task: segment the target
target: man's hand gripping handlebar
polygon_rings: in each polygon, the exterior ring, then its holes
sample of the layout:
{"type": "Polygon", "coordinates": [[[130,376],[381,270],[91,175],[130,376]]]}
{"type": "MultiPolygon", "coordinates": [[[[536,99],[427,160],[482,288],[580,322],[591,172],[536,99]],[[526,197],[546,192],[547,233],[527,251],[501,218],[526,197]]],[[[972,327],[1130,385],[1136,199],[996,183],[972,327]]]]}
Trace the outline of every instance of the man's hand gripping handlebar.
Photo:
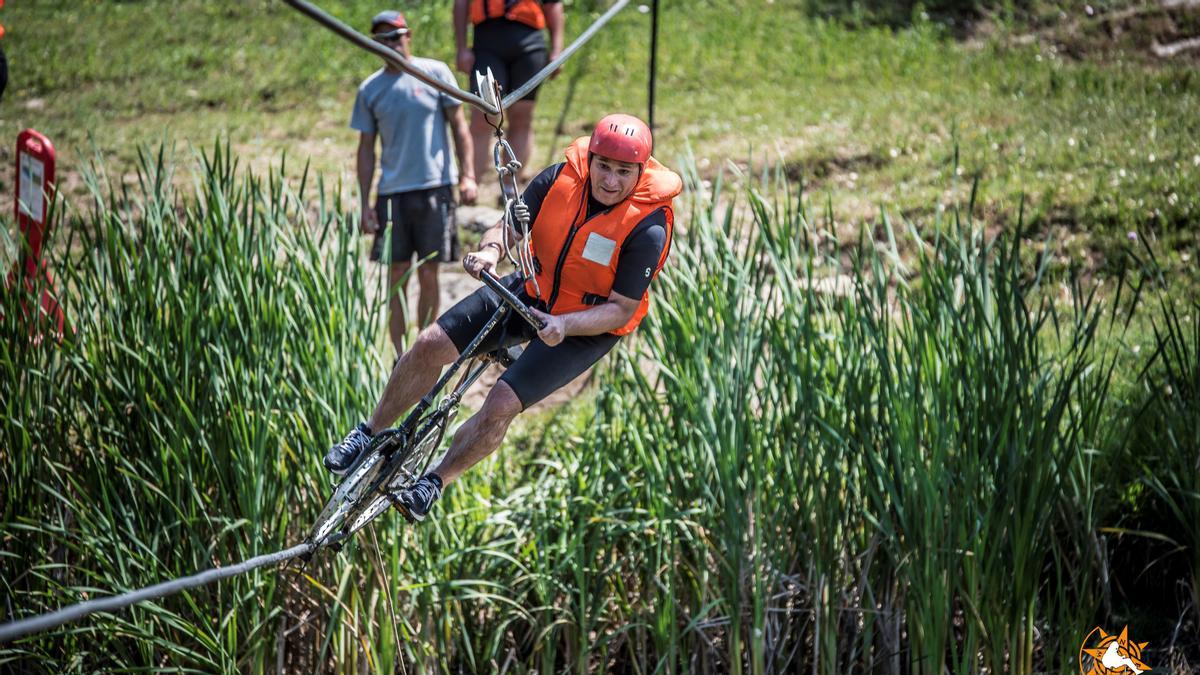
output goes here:
{"type": "Polygon", "coordinates": [[[508,289],[488,269],[481,269],[478,275],[479,279],[492,290],[527,322],[540,333],[547,326],[547,322],[535,314],[533,310],[508,289]]]}

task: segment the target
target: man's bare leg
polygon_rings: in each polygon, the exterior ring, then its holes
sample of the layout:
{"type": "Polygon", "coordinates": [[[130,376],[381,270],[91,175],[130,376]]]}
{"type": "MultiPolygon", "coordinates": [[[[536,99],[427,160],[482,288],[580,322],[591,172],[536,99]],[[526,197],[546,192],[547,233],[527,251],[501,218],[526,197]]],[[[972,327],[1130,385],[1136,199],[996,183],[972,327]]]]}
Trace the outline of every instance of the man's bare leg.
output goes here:
{"type": "Polygon", "coordinates": [[[381,398],[367,423],[373,432],[377,432],[394,424],[401,414],[419,401],[435,384],[441,372],[442,367],[458,357],[457,348],[440,326],[434,323],[419,334],[411,349],[403,353],[393,370],[381,398]]]}
{"type": "Polygon", "coordinates": [[[508,124],[507,135],[514,152],[523,166],[522,173],[528,176],[530,169],[530,159],[533,148],[533,133],[532,124],[535,105],[535,101],[522,100],[515,103],[506,112],[508,124]]]}
{"type": "Polygon", "coordinates": [[[469,127],[472,138],[476,180],[480,186],[496,175],[493,160],[492,150],[494,144],[491,138],[494,130],[487,121],[486,115],[478,109],[472,109],[469,127]]]}
{"type": "Polygon", "coordinates": [[[389,334],[398,355],[402,354],[407,325],[404,309],[404,300],[406,299],[407,275],[411,267],[411,262],[390,264],[388,269],[389,319],[389,334]]]}
{"type": "Polygon", "coordinates": [[[417,269],[419,287],[418,318],[419,325],[423,329],[429,325],[438,314],[440,298],[438,276],[439,264],[435,262],[426,262],[417,269]]]}
{"type": "Polygon", "coordinates": [[[488,395],[481,409],[461,426],[453,438],[450,449],[439,463],[431,472],[441,478],[443,486],[448,485],[455,480],[466,470],[486,457],[498,448],[511,422],[522,410],[522,403],[510,386],[505,381],[498,381],[488,395]]]}

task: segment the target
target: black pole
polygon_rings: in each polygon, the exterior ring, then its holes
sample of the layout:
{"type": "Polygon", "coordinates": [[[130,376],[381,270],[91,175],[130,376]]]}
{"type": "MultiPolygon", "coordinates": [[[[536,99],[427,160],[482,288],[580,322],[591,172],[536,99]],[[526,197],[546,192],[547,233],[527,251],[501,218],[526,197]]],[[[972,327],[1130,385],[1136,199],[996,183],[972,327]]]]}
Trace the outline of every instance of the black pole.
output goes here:
{"type": "Polygon", "coordinates": [[[653,0],[651,9],[652,19],[651,44],[650,49],[649,84],[648,106],[649,110],[648,121],[650,129],[653,130],[655,126],[655,117],[654,113],[657,60],[658,13],[658,0],[653,0]]]}

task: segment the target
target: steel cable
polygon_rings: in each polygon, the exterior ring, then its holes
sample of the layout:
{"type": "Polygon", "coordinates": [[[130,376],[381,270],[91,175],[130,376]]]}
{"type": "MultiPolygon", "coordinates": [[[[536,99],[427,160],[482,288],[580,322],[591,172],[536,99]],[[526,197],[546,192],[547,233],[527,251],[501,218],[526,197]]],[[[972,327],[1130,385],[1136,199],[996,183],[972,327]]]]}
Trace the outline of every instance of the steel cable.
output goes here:
{"type": "Polygon", "coordinates": [[[554,60],[546,66],[522,86],[506,95],[502,102],[502,108],[506,109],[522,98],[552,74],[585,43],[593,37],[596,32],[628,4],[629,0],[619,0],[600,17],[554,60]]]}
{"type": "Polygon", "coordinates": [[[283,551],[256,557],[235,565],[212,569],[190,576],[176,579],[122,594],[82,602],[47,614],[11,622],[0,625],[0,645],[27,635],[51,629],[70,621],[76,620],[97,612],[118,610],[137,603],[174,594],[186,589],[202,586],[229,577],[245,573],[261,567],[285,561],[304,555],[313,550],[312,544],[305,542],[283,551]]]}
{"type": "Polygon", "coordinates": [[[551,75],[604,25],[628,4],[629,0],[619,0],[601,16],[553,61],[548,64],[521,87],[505,96],[498,108],[476,95],[440,81],[422,71],[397,52],[356,31],[306,0],[283,0],[289,5],[353,44],[374,54],[438,90],[456,99],[474,105],[486,113],[495,115],[508,108],[551,75]]]}

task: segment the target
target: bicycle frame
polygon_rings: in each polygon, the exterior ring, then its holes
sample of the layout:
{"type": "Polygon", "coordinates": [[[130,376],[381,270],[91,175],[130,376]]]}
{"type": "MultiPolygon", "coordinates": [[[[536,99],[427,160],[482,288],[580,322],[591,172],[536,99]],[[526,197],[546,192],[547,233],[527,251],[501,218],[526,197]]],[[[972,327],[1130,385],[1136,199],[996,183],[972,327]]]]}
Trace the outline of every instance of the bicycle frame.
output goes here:
{"type": "MultiPolygon", "coordinates": [[[[450,365],[430,390],[414,407],[399,428],[389,429],[379,433],[384,433],[408,430],[416,431],[421,418],[433,403],[439,393],[466,362],[476,357],[480,346],[506,317],[509,311],[515,311],[534,328],[539,330],[545,326],[544,322],[537,318],[519,298],[505,287],[494,275],[485,271],[480,274],[481,281],[500,296],[502,303],[480,330],[476,336],[450,365]]],[[[443,403],[443,408],[453,398],[453,405],[457,405],[466,389],[482,374],[482,370],[488,364],[483,364],[481,368],[471,376],[464,387],[461,383],[443,403]]],[[[497,357],[497,361],[506,366],[511,363],[501,361],[501,357],[497,357]]]]}
{"type": "MultiPolygon", "coordinates": [[[[480,330],[474,339],[449,366],[433,387],[416,405],[401,425],[401,429],[410,429],[416,432],[416,426],[421,418],[433,403],[439,393],[465,363],[476,356],[480,346],[491,334],[512,309],[510,305],[502,304],[480,330]]],[[[454,394],[458,395],[455,404],[461,399],[460,387],[456,387],[454,394]]],[[[513,295],[512,302],[522,307],[526,307],[513,295]]],[[[507,293],[508,291],[496,280],[497,285],[507,293]]],[[[481,371],[471,378],[471,382],[478,378],[481,371]]]]}
{"type": "MultiPolygon", "coordinates": [[[[506,366],[513,362],[504,349],[498,349],[486,354],[479,353],[482,344],[511,312],[515,311],[535,328],[540,329],[546,325],[492,274],[485,271],[479,276],[483,283],[499,295],[502,302],[475,337],[441,376],[430,390],[413,408],[400,426],[384,430],[376,434],[376,441],[345,475],[349,477],[339,484],[314,526],[309,541],[317,546],[331,546],[339,550],[344,540],[386,509],[387,505],[380,506],[380,498],[391,500],[389,490],[395,477],[410,459],[415,446],[411,441],[421,445],[436,428],[437,436],[429,448],[434,449],[440,445],[448,420],[452,417],[465,393],[493,362],[506,366]],[[464,365],[476,359],[482,359],[481,363],[470,366],[454,388],[433,411],[429,412],[439,394],[464,365]],[[360,484],[369,480],[369,486],[359,491],[360,484]],[[360,470],[365,462],[373,463],[365,470],[360,470]],[[377,471],[371,472],[380,461],[383,466],[377,471]],[[325,526],[336,518],[340,519],[330,527],[325,526]]],[[[428,463],[432,450],[427,457],[416,458],[423,463],[428,463]]],[[[411,482],[417,475],[405,476],[411,482]]]]}

